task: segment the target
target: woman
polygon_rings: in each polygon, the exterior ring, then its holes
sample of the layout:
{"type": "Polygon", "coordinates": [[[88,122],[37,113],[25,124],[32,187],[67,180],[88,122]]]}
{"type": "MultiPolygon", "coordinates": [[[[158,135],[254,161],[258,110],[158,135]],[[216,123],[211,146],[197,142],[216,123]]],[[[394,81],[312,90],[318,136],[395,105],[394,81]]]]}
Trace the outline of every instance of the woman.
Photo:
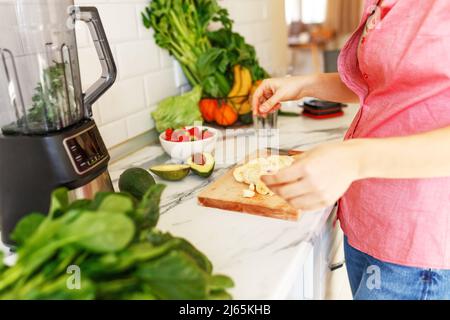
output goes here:
{"type": "Polygon", "coordinates": [[[263,180],[275,192],[300,210],[314,210],[332,205],[339,199],[338,217],[345,235],[345,251],[348,274],[354,299],[450,299],[450,0],[371,0],[366,2],[366,9],[360,26],[342,50],[339,60],[339,73],[265,80],[253,97],[254,112],[263,115],[276,111],[281,102],[311,96],[321,99],[348,103],[359,102],[361,107],[346,136],[345,141],[321,146],[306,153],[293,166],[263,180]]]}

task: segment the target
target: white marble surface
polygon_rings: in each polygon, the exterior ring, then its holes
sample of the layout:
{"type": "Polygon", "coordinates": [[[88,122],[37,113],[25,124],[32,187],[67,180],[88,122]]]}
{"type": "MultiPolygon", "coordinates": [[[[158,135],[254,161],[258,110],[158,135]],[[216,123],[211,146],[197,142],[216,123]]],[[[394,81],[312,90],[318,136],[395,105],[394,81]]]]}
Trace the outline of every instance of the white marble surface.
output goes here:
{"type": "MultiPolygon", "coordinates": [[[[216,273],[222,273],[231,276],[235,282],[235,288],[230,291],[235,299],[283,299],[287,297],[300,270],[312,247],[311,240],[326,222],[331,209],[319,212],[303,213],[298,222],[291,222],[245,214],[202,207],[197,204],[196,196],[199,191],[225,172],[248,152],[256,148],[254,135],[223,139],[217,144],[216,158],[220,160],[212,177],[207,180],[191,175],[181,182],[164,182],[168,186],[163,196],[161,210],[161,217],[158,227],[189,240],[209,257],[213,263],[216,273]]],[[[341,139],[357,111],[357,106],[348,106],[344,117],[326,120],[315,120],[299,117],[280,117],[279,122],[280,133],[279,140],[275,139],[271,142],[279,143],[281,148],[295,148],[303,150],[324,142],[341,139]]],[[[126,169],[134,165],[147,168],[154,164],[159,164],[170,160],[158,145],[144,148],[110,165],[111,176],[116,186],[119,175],[126,169]]],[[[0,250],[6,250],[0,243],[0,250]]]]}
{"type": "MultiPolygon", "coordinates": [[[[289,292],[305,258],[311,249],[310,241],[315,232],[319,232],[331,210],[303,214],[297,223],[202,207],[197,204],[196,194],[213,180],[221,176],[235,162],[244,156],[243,151],[250,151],[255,147],[253,136],[241,136],[222,140],[217,144],[216,155],[219,163],[213,176],[205,180],[192,175],[180,182],[163,182],[168,185],[162,200],[162,214],[158,227],[179,236],[185,237],[206,254],[214,264],[215,272],[229,275],[234,279],[236,287],[231,291],[235,299],[284,299],[289,292]]],[[[323,142],[342,139],[357,110],[357,106],[348,106],[344,117],[326,120],[313,120],[301,117],[280,117],[279,122],[280,133],[279,142],[281,148],[306,149],[323,142]]],[[[111,176],[115,184],[122,171],[131,166],[147,168],[154,164],[159,164],[169,160],[159,146],[149,146],[110,165],[111,176]]]]}

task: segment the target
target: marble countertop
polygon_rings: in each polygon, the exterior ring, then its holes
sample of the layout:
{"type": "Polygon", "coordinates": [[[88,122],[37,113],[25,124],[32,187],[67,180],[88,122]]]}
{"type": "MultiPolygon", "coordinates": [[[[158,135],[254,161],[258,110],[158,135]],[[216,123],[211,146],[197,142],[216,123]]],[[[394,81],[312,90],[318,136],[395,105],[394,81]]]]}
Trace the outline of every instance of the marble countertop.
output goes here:
{"type": "MultiPolygon", "coordinates": [[[[255,137],[251,130],[247,132],[242,130],[237,132],[228,132],[217,144],[215,156],[218,161],[214,174],[208,180],[191,175],[180,182],[164,182],[168,186],[163,196],[161,208],[161,217],[158,228],[168,231],[177,236],[185,237],[207,255],[213,263],[216,272],[230,275],[235,281],[235,288],[230,291],[235,299],[283,299],[288,294],[305,258],[311,249],[310,241],[325,223],[332,209],[302,214],[298,221],[292,222],[221,210],[202,207],[197,204],[196,194],[212,181],[223,174],[246,154],[256,149],[255,137]]],[[[313,120],[302,117],[280,117],[278,125],[280,129],[279,135],[267,144],[284,148],[305,150],[323,142],[342,139],[357,111],[357,106],[352,105],[347,108],[343,117],[325,120],[313,120]]],[[[111,176],[115,185],[121,173],[126,169],[132,166],[147,168],[153,165],[168,162],[169,158],[158,144],[144,148],[111,164],[110,169],[111,176]]]]}

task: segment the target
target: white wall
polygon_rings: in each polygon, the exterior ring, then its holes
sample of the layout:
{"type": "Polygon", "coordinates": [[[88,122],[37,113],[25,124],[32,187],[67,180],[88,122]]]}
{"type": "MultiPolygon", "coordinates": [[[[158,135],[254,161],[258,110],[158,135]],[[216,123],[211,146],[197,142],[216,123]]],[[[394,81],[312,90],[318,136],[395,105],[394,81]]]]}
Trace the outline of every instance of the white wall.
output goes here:
{"type": "MultiPolygon", "coordinates": [[[[119,74],[116,84],[94,105],[94,115],[108,147],[112,147],[148,131],[154,127],[150,114],[158,102],[164,98],[179,93],[175,83],[175,75],[172,61],[168,54],[156,46],[153,40],[152,33],[141,25],[140,12],[150,2],[147,0],[74,0],[77,5],[95,5],[99,10],[117,65],[119,74]]],[[[241,33],[256,47],[262,65],[275,74],[284,74],[287,66],[286,25],[284,21],[284,0],[220,0],[221,5],[229,9],[231,16],[235,21],[235,30],[241,33]]],[[[83,85],[85,89],[97,79],[100,74],[100,68],[87,29],[81,24],[77,31],[83,85]]]]}

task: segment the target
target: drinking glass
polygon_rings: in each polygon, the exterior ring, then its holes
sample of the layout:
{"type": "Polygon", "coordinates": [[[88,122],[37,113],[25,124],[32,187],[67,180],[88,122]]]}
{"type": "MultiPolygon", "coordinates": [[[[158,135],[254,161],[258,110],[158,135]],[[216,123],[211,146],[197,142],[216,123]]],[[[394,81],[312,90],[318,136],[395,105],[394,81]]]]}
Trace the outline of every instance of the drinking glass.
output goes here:
{"type": "Polygon", "coordinates": [[[275,134],[277,130],[278,118],[278,111],[275,111],[264,116],[258,115],[254,116],[254,128],[257,135],[264,136],[271,136],[275,134]]]}

